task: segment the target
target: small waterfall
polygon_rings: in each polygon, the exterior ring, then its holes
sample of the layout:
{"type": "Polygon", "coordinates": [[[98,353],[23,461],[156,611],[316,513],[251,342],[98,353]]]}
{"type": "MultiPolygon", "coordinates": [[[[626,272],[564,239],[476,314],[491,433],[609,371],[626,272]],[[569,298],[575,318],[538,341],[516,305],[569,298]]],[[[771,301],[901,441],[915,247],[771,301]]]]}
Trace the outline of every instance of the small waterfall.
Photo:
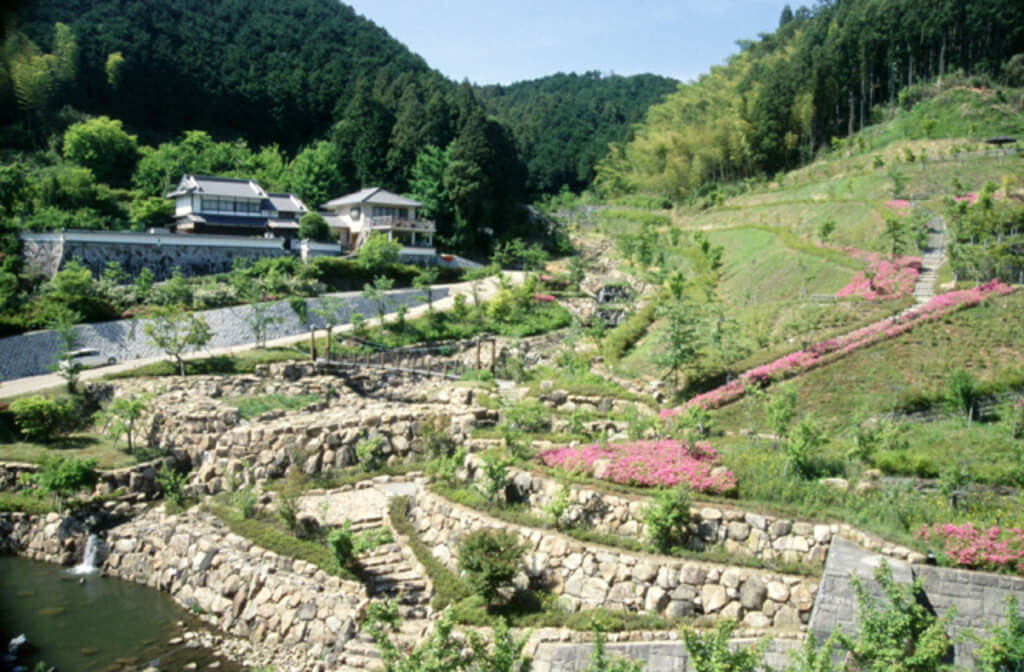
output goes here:
{"type": "Polygon", "coordinates": [[[87,575],[97,572],[97,561],[100,553],[101,541],[97,534],[93,533],[88,536],[83,554],[81,563],[68,570],[73,575],[87,575]]]}

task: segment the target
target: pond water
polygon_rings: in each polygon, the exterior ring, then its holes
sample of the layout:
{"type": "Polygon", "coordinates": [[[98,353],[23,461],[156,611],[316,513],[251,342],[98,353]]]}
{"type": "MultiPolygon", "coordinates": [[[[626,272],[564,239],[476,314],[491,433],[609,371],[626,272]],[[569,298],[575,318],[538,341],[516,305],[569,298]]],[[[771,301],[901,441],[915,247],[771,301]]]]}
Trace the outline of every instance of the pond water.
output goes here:
{"type": "Polygon", "coordinates": [[[204,649],[169,645],[169,640],[184,633],[180,623],[191,629],[199,627],[199,622],[162,592],[96,573],[75,573],[67,568],[17,557],[0,556],[0,635],[4,652],[10,638],[24,633],[36,649],[24,662],[33,663],[43,660],[61,672],[125,672],[143,669],[153,663],[165,671],[183,670],[188,663],[195,663],[199,670],[207,669],[213,663],[223,671],[237,672],[240,668],[204,649]]]}

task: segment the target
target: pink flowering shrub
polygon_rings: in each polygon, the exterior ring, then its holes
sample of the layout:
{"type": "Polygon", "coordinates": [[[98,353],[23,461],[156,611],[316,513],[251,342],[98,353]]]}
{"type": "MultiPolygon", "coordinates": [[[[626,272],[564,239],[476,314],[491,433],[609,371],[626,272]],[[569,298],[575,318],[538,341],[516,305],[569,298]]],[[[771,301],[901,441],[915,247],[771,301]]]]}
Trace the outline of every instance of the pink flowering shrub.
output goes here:
{"type": "Polygon", "coordinates": [[[905,215],[910,210],[911,206],[909,201],[901,199],[896,199],[885,202],[885,205],[901,215],[905,215]]]}
{"type": "MultiPolygon", "coordinates": [[[[693,405],[711,409],[741,398],[749,385],[764,386],[775,380],[780,380],[800,372],[809,370],[820,364],[825,356],[844,356],[872,344],[896,337],[911,330],[916,324],[941,317],[962,307],[976,305],[989,296],[1010,294],[1015,289],[997,280],[993,280],[988,283],[971,289],[954,291],[935,296],[928,302],[897,317],[880,321],[841,336],[816,343],[804,351],[797,351],[767,364],[750,369],[731,382],[690,399],[685,406],[693,405]]],[[[686,407],[662,409],[660,416],[665,419],[684,413],[686,407]]]]}
{"type": "Polygon", "coordinates": [[[556,301],[556,297],[548,294],[537,293],[532,296],[533,301],[540,303],[550,303],[556,301]]]}
{"type": "Polygon", "coordinates": [[[921,261],[920,257],[901,257],[891,260],[882,258],[875,252],[867,256],[869,267],[865,272],[859,273],[843,288],[835,295],[840,298],[856,296],[869,300],[895,299],[911,293],[920,273],[921,261]]]}
{"type": "Polygon", "coordinates": [[[958,203],[962,202],[966,202],[969,204],[974,204],[978,199],[978,193],[973,192],[960,196],[954,196],[954,202],[958,203]]]}
{"type": "Polygon", "coordinates": [[[736,487],[735,475],[729,470],[714,470],[719,461],[719,454],[706,442],[689,443],[677,440],[661,440],[609,445],[603,449],[598,443],[575,448],[567,447],[542,452],[539,457],[544,464],[569,470],[581,470],[591,475],[618,483],[645,486],[669,486],[684,485],[698,492],[727,493],[736,487]]]}
{"type": "Polygon", "coordinates": [[[951,563],[957,566],[998,571],[1006,570],[1024,573],[1024,530],[1017,528],[1002,528],[997,526],[983,530],[976,528],[969,522],[961,525],[951,524],[938,524],[922,527],[917,534],[923,539],[938,539],[944,543],[944,550],[951,563]]]}

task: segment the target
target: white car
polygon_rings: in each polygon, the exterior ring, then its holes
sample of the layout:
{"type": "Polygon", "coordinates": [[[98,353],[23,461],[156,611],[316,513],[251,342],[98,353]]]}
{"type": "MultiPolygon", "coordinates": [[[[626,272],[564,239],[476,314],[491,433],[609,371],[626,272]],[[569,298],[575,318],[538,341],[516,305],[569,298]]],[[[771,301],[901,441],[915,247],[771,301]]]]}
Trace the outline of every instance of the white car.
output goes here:
{"type": "Polygon", "coordinates": [[[116,363],[116,358],[112,356],[102,355],[98,349],[82,349],[73,351],[67,353],[65,357],[61,360],[59,365],[61,369],[68,369],[73,367],[79,369],[83,369],[107,365],[111,365],[116,363]]]}

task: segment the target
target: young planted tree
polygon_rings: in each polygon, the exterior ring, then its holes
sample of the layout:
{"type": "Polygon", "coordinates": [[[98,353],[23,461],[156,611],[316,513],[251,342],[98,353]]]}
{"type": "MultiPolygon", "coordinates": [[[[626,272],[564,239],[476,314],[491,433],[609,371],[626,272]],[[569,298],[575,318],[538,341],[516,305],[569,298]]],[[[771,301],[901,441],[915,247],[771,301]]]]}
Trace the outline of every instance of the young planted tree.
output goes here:
{"type": "Polygon", "coordinates": [[[665,378],[670,378],[673,391],[678,391],[680,378],[684,371],[699,359],[698,338],[698,314],[694,306],[684,299],[679,299],[666,305],[660,312],[665,322],[665,328],[661,336],[661,347],[655,362],[666,371],[665,378]]]}
{"type": "Polygon", "coordinates": [[[752,647],[739,646],[734,649],[730,645],[730,640],[738,625],[735,621],[721,620],[717,625],[714,631],[702,634],[688,628],[682,631],[683,640],[692,668],[696,672],[755,672],[759,666],[771,639],[765,638],[752,647]]]}
{"type": "Polygon", "coordinates": [[[1024,621],[1021,617],[1017,595],[1011,594],[1006,599],[1003,624],[989,627],[989,637],[982,640],[974,655],[979,672],[1018,672],[1024,668],[1024,621]]]}
{"type": "Polygon", "coordinates": [[[923,589],[922,580],[919,576],[909,585],[901,585],[894,580],[892,569],[884,559],[873,576],[887,599],[884,605],[872,593],[859,577],[854,576],[852,580],[858,603],[856,611],[857,632],[855,636],[836,632],[836,638],[840,645],[848,651],[852,668],[869,672],[934,672],[953,669],[944,663],[952,649],[952,642],[945,629],[956,613],[951,607],[939,618],[918,599],[923,589]]]}
{"type": "Polygon", "coordinates": [[[907,228],[905,223],[899,217],[885,217],[885,230],[883,234],[889,243],[890,253],[891,258],[895,258],[903,255],[906,250],[907,244],[907,228]]]}
{"type": "Polygon", "coordinates": [[[303,326],[309,329],[310,337],[310,360],[315,362],[317,354],[315,339],[315,329],[310,322],[309,315],[308,305],[304,297],[297,296],[293,296],[288,299],[289,306],[295,314],[303,326]]]}
{"type": "Polygon", "coordinates": [[[327,296],[322,296],[317,299],[316,307],[312,307],[313,313],[324,323],[326,331],[326,357],[329,362],[332,357],[332,332],[334,327],[345,322],[341,317],[342,309],[349,309],[348,304],[337,297],[327,296]]]}
{"type": "Polygon", "coordinates": [[[102,413],[107,433],[116,444],[122,436],[126,436],[128,452],[134,454],[135,450],[135,423],[145,412],[152,397],[150,394],[145,394],[115,398],[102,413]]]}
{"type": "Polygon", "coordinates": [[[428,306],[429,312],[433,313],[433,295],[432,286],[437,282],[439,274],[437,267],[433,266],[429,266],[420,270],[413,280],[413,286],[417,289],[424,291],[428,306]]]}
{"type": "Polygon", "coordinates": [[[240,294],[247,301],[248,312],[243,319],[250,328],[259,347],[265,347],[267,334],[270,327],[283,321],[283,317],[272,314],[273,303],[262,301],[262,291],[258,285],[254,283],[244,284],[240,294]]]}
{"type": "Polygon", "coordinates": [[[374,278],[373,284],[365,283],[362,293],[362,297],[374,303],[376,307],[379,320],[379,325],[383,327],[385,320],[385,312],[388,302],[388,298],[386,292],[391,290],[394,285],[394,280],[385,276],[381,275],[374,278]]]}
{"type": "Polygon", "coordinates": [[[773,394],[766,396],[764,403],[764,412],[765,420],[774,435],[773,447],[777,448],[780,440],[785,440],[789,433],[789,428],[795,416],[796,411],[797,393],[795,387],[788,383],[778,385],[773,394]]]}
{"type": "Polygon", "coordinates": [[[57,337],[57,357],[51,368],[65,380],[67,389],[70,394],[74,394],[77,390],[77,386],[82,367],[80,362],[76,361],[70,357],[71,352],[76,348],[79,340],[76,325],[83,318],[79,313],[69,310],[60,310],[49,325],[57,337]]]}
{"type": "Polygon", "coordinates": [[[504,531],[486,530],[479,530],[466,536],[461,542],[458,549],[458,566],[475,594],[482,596],[488,605],[494,603],[504,589],[510,585],[519,568],[519,564],[526,550],[514,533],[504,531]]]}
{"type": "Polygon", "coordinates": [[[152,344],[176,361],[181,376],[185,376],[184,354],[191,350],[198,350],[208,343],[213,335],[208,324],[202,317],[187,311],[181,304],[157,307],[143,328],[144,333],[152,344]]]}
{"type": "Polygon", "coordinates": [[[969,426],[973,420],[980,394],[976,381],[968,372],[962,369],[957,369],[952,373],[947,381],[947,389],[949,402],[958,410],[964,413],[969,426]]]}

